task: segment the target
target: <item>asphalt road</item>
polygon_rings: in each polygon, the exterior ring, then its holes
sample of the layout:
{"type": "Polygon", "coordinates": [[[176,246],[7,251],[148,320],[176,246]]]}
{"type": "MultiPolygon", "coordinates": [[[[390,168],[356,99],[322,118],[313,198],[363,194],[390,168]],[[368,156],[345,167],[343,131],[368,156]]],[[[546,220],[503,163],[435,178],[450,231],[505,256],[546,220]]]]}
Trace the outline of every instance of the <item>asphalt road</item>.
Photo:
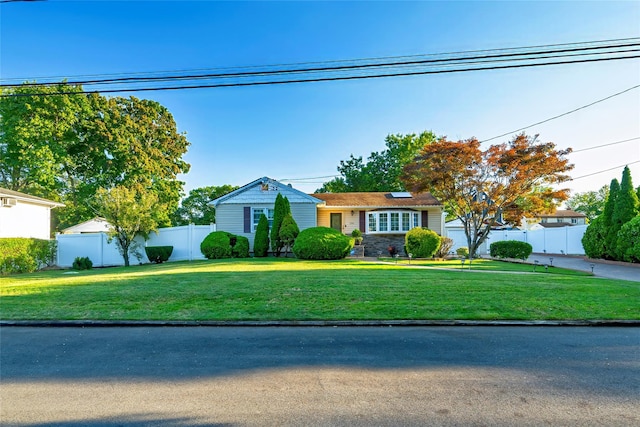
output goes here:
{"type": "Polygon", "coordinates": [[[4,327],[0,330],[0,419],[3,426],[338,426],[538,426],[547,425],[640,426],[640,328],[632,327],[346,327],[335,328],[293,327],[200,327],[60,328],[4,327]]]}

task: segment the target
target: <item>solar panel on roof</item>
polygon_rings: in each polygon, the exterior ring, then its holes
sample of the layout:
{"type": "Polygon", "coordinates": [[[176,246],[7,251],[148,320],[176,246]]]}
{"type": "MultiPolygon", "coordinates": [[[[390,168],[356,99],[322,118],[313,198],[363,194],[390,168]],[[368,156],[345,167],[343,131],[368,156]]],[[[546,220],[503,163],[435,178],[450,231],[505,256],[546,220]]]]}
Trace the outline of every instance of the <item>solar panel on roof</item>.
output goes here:
{"type": "Polygon", "coordinates": [[[411,193],[407,192],[392,192],[391,195],[394,198],[412,198],[412,197],[411,193]]]}

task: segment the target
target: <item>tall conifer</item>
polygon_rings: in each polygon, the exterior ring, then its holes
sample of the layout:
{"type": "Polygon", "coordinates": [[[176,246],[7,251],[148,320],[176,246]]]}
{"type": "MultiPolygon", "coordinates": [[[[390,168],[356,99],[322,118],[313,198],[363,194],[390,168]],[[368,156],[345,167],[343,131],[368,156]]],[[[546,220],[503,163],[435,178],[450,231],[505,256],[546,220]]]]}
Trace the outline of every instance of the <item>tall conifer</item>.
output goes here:
{"type": "Polygon", "coordinates": [[[620,254],[617,246],[618,233],[624,224],[637,216],[639,212],[639,204],[638,197],[633,186],[630,170],[627,165],[623,171],[622,177],[611,218],[611,224],[608,233],[617,245],[610,247],[610,253],[618,259],[622,259],[622,254],[620,254]]]}
{"type": "Polygon", "coordinates": [[[611,233],[613,213],[620,187],[618,180],[614,178],[611,182],[609,190],[609,195],[605,204],[602,216],[602,225],[604,232],[603,250],[605,258],[615,258],[615,249],[617,237],[616,235],[611,233]]]}

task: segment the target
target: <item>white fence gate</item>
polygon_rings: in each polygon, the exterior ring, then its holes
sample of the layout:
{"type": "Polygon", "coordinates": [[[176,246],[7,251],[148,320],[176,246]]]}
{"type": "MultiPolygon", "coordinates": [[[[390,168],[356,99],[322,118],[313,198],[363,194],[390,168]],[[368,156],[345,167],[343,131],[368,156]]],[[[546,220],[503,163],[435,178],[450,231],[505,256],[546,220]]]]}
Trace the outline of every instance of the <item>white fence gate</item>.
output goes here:
{"type": "MultiPolygon", "coordinates": [[[[71,267],[76,257],[89,257],[95,267],[114,266],[124,265],[124,261],[117,248],[115,241],[109,243],[106,233],[88,233],[84,234],[56,234],[57,245],[57,266],[62,267],[71,267]]],[[[144,251],[144,246],[173,246],[173,251],[168,261],[175,261],[205,259],[200,250],[200,244],[208,234],[216,230],[215,224],[207,225],[190,225],[158,229],[158,233],[151,233],[149,240],[145,241],[141,238],[137,239],[141,249],[142,258],[141,262],[149,262],[144,251]]],[[[137,261],[134,255],[130,255],[130,262],[134,265],[137,261]]]]}
{"type": "MultiPolygon", "coordinates": [[[[581,240],[588,226],[589,225],[579,225],[554,228],[544,228],[536,230],[495,230],[490,233],[487,239],[478,250],[478,255],[484,255],[489,253],[490,244],[497,241],[514,240],[526,242],[532,245],[534,253],[566,254],[577,255],[585,255],[581,240]]],[[[448,229],[446,235],[454,241],[453,250],[467,245],[466,235],[462,229],[448,229]]]]}

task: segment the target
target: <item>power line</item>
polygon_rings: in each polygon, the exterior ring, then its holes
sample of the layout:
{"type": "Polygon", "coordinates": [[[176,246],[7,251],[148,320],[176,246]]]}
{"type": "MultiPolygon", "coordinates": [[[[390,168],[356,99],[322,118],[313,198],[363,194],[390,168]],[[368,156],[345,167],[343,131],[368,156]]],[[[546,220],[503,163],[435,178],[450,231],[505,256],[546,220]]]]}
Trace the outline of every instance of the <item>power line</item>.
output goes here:
{"type": "Polygon", "coordinates": [[[594,149],[606,147],[635,140],[640,139],[640,135],[639,137],[636,137],[624,140],[614,142],[596,146],[586,148],[582,149],[574,150],[570,154],[586,151],[592,150],[594,149]]]}
{"type": "MultiPolygon", "coordinates": [[[[435,65],[439,64],[468,65],[488,62],[513,61],[519,61],[559,58],[573,56],[597,55],[635,52],[639,49],[628,49],[611,51],[593,52],[595,50],[636,47],[640,46],[638,42],[601,46],[576,47],[560,49],[550,49],[538,51],[479,55],[450,58],[426,59],[406,61],[376,62],[364,64],[298,68],[298,67],[259,71],[246,71],[231,73],[195,74],[142,77],[124,77],[103,79],[77,80],[65,82],[69,85],[82,85],[134,83],[182,80],[197,80],[201,79],[261,77],[278,75],[317,73],[315,72],[338,72],[387,68],[408,67],[422,65],[435,65]]],[[[53,83],[40,82],[22,83],[22,86],[46,86],[53,83]]],[[[20,85],[12,84],[0,84],[0,87],[14,87],[20,85]]]]}
{"type": "Polygon", "coordinates": [[[433,70],[409,72],[404,72],[370,75],[364,75],[329,77],[321,77],[305,79],[300,79],[242,82],[173,86],[108,89],[93,90],[83,92],[61,91],[52,93],[8,94],[1,94],[0,97],[39,96],[68,95],[73,95],[91,93],[104,93],[143,92],[169,90],[201,89],[210,88],[239,87],[273,85],[284,84],[355,80],[391,77],[454,73],[459,72],[481,71],[546,66],[597,62],[640,58],[640,54],[622,57],[589,59],[526,64],[517,64],[487,67],[469,68],[462,68],[446,70],[433,70]]]}
{"type": "Polygon", "coordinates": [[[580,179],[588,177],[602,173],[614,170],[623,168],[627,166],[635,164],[640,163],[640,160],[638,160],[633,162],[607,169],[595,172],[585,175],[570,179],[570,181],[574,181],[580,179]]]}
{"type": "Polygon", "coordinates": [[[618,96],[635,89],[640,87],[640,85],[636,85],[634,86],[606,97],[564,113],[555,116],[535,123],[500,135],[487,139],[479,142],[483,143],[486,142],[516,133],[529,128],[535,126],[551,121],[589,107],[612,98],[618,96]]]}

